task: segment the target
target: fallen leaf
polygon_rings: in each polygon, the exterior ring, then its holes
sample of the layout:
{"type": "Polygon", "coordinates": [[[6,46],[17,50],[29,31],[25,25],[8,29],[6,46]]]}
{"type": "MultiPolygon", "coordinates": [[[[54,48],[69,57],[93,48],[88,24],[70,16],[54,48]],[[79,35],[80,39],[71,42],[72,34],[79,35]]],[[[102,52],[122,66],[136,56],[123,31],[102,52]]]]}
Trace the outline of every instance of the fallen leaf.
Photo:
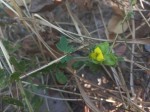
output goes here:
{"type": "Polygon", "coordinates": [[[126,21],[123,23],[122,22],[123,18],[122,17],[117,15],[113,15],[110,20],[109,19],[108,26],[107,27],[109,32],[114,32],[112,33],[120,34],[124,32],[128,29],[128,25],[126,21]]]}
{"type": "Polygon", "coordinates": [[[120,8],[117,6],[112,6],[112,9],[115,14],[120,16],[123,17],[124,15],[124,11],[120,8]]]}

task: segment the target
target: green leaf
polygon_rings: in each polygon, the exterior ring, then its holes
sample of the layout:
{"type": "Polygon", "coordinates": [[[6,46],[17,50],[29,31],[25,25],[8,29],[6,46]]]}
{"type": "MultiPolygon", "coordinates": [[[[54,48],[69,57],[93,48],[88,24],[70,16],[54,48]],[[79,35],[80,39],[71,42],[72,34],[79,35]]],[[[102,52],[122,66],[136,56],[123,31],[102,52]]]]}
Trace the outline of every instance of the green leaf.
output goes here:
{"type": "Polygon", "coordinates": [[[12,82],[16,80],[19,80],[19,78],[21,74],[22,73],[16,72],[15,72],[11,75],[10,79],[12,82]]]}
{"type": "Polygon", "coordinates": [[[25,62],[23,61],[18,62],[15,58],[16,57],[12,57],[11,56],[10,61],[15,67],[16,71],[20,72],[24,72],[26,69],[25,62]]]}
{"type": "Polygon", "coordinates": [[[110,52],[110,47],[108,42],[105,42],[101,43],[98,45],[102,51],[104,55],[105,55],[105,54],[110,52]]]}
{"type": "MultiPolygon", "coordinates": [[[[38,92],[39,91],[39,87],[32,84],[30,85],[33,92],[38,92]]],[[[33,83],[32,81],[31,83],[33,83]]]]}
{"type": "Polygon", "coordinates": [[[105,62],[104,60],[103,64],[111,66],[115,66],[117,63],[117,57],[112,53],[108,55],[103,56],[105,57],[105,62]]]}
{"type": "Polygon", "coordinates": [[[43,105],[43,101],[41,97],[40,99],[40,97],[35,95],[35,96],[32,97],[32,99],[31,103],[34,109],[34,112],[39,112],[39,108],[40,110],[42,103],[43,105]]]}
{"type": "Polygon", "coordinates": [[[66,57],[62,58],[60,62],[63,63],[70,61],[73,57],[71,56],[64,56],[66,57]]]}
{"type": "MultiPolygon", "coordinates": [[[[101,64],[111,66],[116,66],[119,60],[120,62],[121,58],[120,56],[120,58],[115,55],[112,51],[110,46],[108,42],[105,42],[101,43],[97,45],[92,49],[96,49],[94,48],[99,47],[101,50],[104,57],[104,60],[100,62],[96,60],[92,60],[89,58],[91,62],[97,65],[101,64]]],[[[93,67],[94,69],[94,66],[93,67]]]]}
{"type": "Polygon", "coordinates": [[[23,106],[23,103],[20,101],[16,99],[6,96],[5,95],[2,99],[5,103],[19,106],[23,106]]]}
{"type": "Polygon", "coordinates": [[[66,37],[62,36],[60,40],[56,45],[57,48],[61,51],[65,53],[69,53],[73,51],[74,51],[74,50],[73,46],[69,45],[69,44],[66,37]]]}
{"type": "Polygon", "coordinates": [[[74,67],[72,68],[77,70],[78,69],[85,64],[84,61],[78,61],[74,63],[73,63],[72,67],[74,67]]]}
{"type": "Polygon", "coordinates": [[[6,87],[7,85],[8,87],[10,77],[9,76],[7,72],[8,71],[6,71],[2,69],[0,69],[0,87],[1,89],[6,87]]]}
{"type": "Polygon", "coordinates": [[[49,73],[51,70],[53,72],[54,70],[54,72],[58,70],[59,69],[64,69],[67,65],[67,63],[62,63],[61,61],[57,63],[55,63],[39,71],[32,74],[31,77],[35,77],[41,74],[40,73],[40,72],[47,73],[49,73]]]}
{"type": "Polygon", "coordinates": [[[18,44],[13,44],[15,43],[7,40],[3,40],[3,43],[6,48],[9,52],[9,54],[11,54],[17,51],[20,47],[18,44]]]}
{"type": "MultiPolygon", "coordinates": [[[[58,62],[58,64],[57,62],[53,68],[58,70],[59,69],[64,69],[67,65],[67,63],[58,62]]],[[[52,69],[51,68],[51,70],[52,70],[52,69]]]]}
{"type": "Polygon", "coordinates": [[[60,72],[56,73],[56,79],[58,82],[58,83],[62,84],[66,84],[68,79],[67,79],[66,75],[63,75],[65,74],[59,71],[60,72]]]}

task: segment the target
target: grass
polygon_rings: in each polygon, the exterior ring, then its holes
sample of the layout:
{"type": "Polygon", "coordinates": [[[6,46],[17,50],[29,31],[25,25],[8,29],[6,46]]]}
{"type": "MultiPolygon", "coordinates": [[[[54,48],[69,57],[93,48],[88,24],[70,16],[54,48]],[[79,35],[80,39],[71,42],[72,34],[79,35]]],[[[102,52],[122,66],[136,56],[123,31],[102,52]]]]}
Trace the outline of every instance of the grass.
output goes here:
{"type": "MultiPolygon", "coordinates": [[[[140,25],[136,26],[136,22],[133,15],[131,15],[131,19],[126,19],[126,16],[122,19],[127,21],[129,26],[129,33],[123,32],[125,36],[124,39],[119,39],[120,34],[114,34],[117,36],[113,39],[110,39],[110,33],[107,28],[106,18],[100,1],[97,2],[97,12],[105,33],[105,37],[101,37],[98,26],[98,20],[95,18],[93,19],[96,27],[93,31],[89,30],[90,25],[85,25],[84,21],[79,19],[78,15],[72,12],[69,0],[62,4],[67,8],[63,15],[67,14],[70,22],[57,21],[57,17],[54,22],[50,22],[49,20],[37,13],[33,14],[29,12],[28,6],[24,0],[22,0],[25,8],[24,10],[19,7],[14,0],[11,0],[12,4],[3,0],[0,0],[1,3],[15,14],[15,17],[21,26],[26,30],[27,34],[12,44],[20,44],[21,47],[17,49],[17,52],[11,52],[11,50],[7,49],[3,41],[4,40],[10,41],[5,37],[5,33],[9,33],[4,30],[2,26],[0,30],[1,41],[0,39],[1,57],[1,69],[6,70],[9,75],[7,77],[6,82],[8,81],[7,85],[2,85],[0,92],[0,97],[2,97],[0,111],[8,112],[11,109],[15,111],[25,111],[29,112],[40,111],[40,108],[45,101],[46,110],[51,111],[48,101],[51,99],[61,101],[65,101],[66,107],[71,112],[75,111],[68,101],[81,103],[83,108],[88,108],[88,110],[95,112],[106,112],[104,111],[114,112],[123,110],[129,112],[146,112],[146,108],[149,109],[150,102],[145,98],[149,98],[148,94],[149,92],[149,83],[146,79],[149,78],[145,72],[150,70],[144,58],[136,58],[136,53],[141,53],[142,46],[149,43],[149,38],[144,38],[140,39],[136,37],[136,32],[141,29],[145,25],[149,25],[149,21],[138,7],[138,3],[133,7],[130,2],[127,2],[129,7],[123,7],[124,12],[126,12],[126,15],[130,12],[138,11],[144,21],[140,23],[140,25]],[[71,67],[73,63],[83,59],[83,57],[88,56],[89,51],[92,44],[97,44],[104,41],[109,42],[112,46],[113,53],[114,52],[113,48],[123,43],[129,48],[128,55],[126,53],[122,56],[124,61],[118,63],[118,66],[114,67],[102,65],[103,66],[97,65],[101,72],[93,71],[100,74],[97,76],[100,77],[100,85],[95,84],[98,79],[93,80],[87,78],[92,75],[95,77],[91,72],[90,76],[86,71],[87,67],[86,62],[76,70],[71,67]],[[58,50],[56,46],[61,37],[60,35],[66,36],[69,44],[75,46],[75,51],[64,53],[58,50]],[[55,77],[58,71],[64,73],[67,78],[67,82],[63,85],[59,84],[59,81],[55,77]],[[46,37],[50,36],[50,45],[44,38],[41,32],[44,32],[47,27],[51,34],[57,33],[53,36],[46,34],[46,37]],[[60,64],[63,58],[69,56],[75,57],[77,54],[79,58],[74,58],[70,61],[69,59],[66,64],[60,64]],[[22,49],[23,44],[20,42],[25,42],[25,40],[30,38],[33,45],[30,49],[30,45],[28,41],[26,49],[22,49]],[[139,87],[135,82],[137,77],[145,77],[145,83],[143,81],[139,87]],[[50,91],[55,91],[60,94],[61,98],[54,97],[48,94],[50,91]],[[34,103],[34,96],[42,99],[41,102],[35,101],[34,103]],[[134,71],[137,69],[143,72],[142,76],[134,71]],[[26,50],[31,49],[30,54],[25,54],[26,50]],[[35,49],[39,52],[31,55],[35,49]],[[88,84],[90,85],[90,89],[83,85],[88,84]],[[10,98],[8,100],[4,99],[5,95],[10,98]],[[12,57],[16,59],[16,61],[11,61],[12,57]],[[79,51],[84,53],[82,54],[75,53],[79,51]],[[123,68],[122,63],[123,65],[129,68],[123,68]],[[35,105],[40,105],[38,109],[35,105]],[[82,78],[81,74],[86,76],[82,78]],[[75,89],[79,90],[79,92],[73,90],[75,89]],[[97,38],[93,36],[94,33],[97,37],[97,38]],[[104,77],[100,76],[105,73],[104,77]],[[72,97],[65,97],[69,95],[72,97]],[[71,30],[70,25],[73,27],[71,30]],[[70,30],[66,29],[70,27],[70,30]],[[29,38],[24,38],[28,36],[29,38]],[[141,94],[146,91],[145,93],[141,94]]],[[[125,3],[123,1],[115,3],[120,7],[125,3]]],[[[7,25],[4,27],[11,26],[12,25],[7,25]]],[[[3,75],[4,71],[0,74],[3,75]]],[[[60,16],[60,18],[65,16],[60,16]]]]}

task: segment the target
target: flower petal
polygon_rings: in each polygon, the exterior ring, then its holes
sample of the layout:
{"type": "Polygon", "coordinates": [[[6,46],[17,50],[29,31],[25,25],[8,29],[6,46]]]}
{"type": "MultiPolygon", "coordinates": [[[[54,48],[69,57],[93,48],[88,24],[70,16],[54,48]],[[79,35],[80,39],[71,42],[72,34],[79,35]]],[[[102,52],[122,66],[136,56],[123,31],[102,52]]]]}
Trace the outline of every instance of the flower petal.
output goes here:
{"type": "Polygon", "coordinates": [[[98,54],[103,52],[101,50],[99,47],[97,47],[94,49],[94,53],[98,54]]]}
{"type": "Polygon", "coordinates": [[[92,52],[90,55],[91,60],[92,59],[96,59],[96,53],[92,52]]]}
{"type": "Polygon", "coordinates": [[[103,61],[104,59],[104,57],[102,53],[99,53],[96,59],[98,61],[103,61]]]}

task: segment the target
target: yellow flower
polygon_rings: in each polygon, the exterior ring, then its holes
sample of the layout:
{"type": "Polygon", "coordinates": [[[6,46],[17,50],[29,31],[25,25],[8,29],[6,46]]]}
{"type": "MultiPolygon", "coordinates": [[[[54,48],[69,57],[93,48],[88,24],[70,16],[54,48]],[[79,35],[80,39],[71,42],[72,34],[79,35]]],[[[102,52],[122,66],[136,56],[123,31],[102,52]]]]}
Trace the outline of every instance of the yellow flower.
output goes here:
{"type": "Polygon", "coordinates": [[[97,58],[95,59],[98,61],[103,61],[104,59],[103,54],[98,54],[97,58]]]}
{"type": "Polygon", "coordinates": [[[92,52],[90,55],[90,56],[92,59],[96,59],[96,53],[92,52]]]}
{"type": "Polygon", "coordinates": [[[100,48],[98,47],[96,47],[93,52],[90,53],[90,58],[99,62],[103,61],[104,59],[103,53],[102,52],[100,48]]]}
{"type": "Polygon", "coordinates": [[[94,50],[94,53],[99,54],[100,53],[101,55],[102,52],[100,48],[98,47],[97,46],[94,50]]]}

